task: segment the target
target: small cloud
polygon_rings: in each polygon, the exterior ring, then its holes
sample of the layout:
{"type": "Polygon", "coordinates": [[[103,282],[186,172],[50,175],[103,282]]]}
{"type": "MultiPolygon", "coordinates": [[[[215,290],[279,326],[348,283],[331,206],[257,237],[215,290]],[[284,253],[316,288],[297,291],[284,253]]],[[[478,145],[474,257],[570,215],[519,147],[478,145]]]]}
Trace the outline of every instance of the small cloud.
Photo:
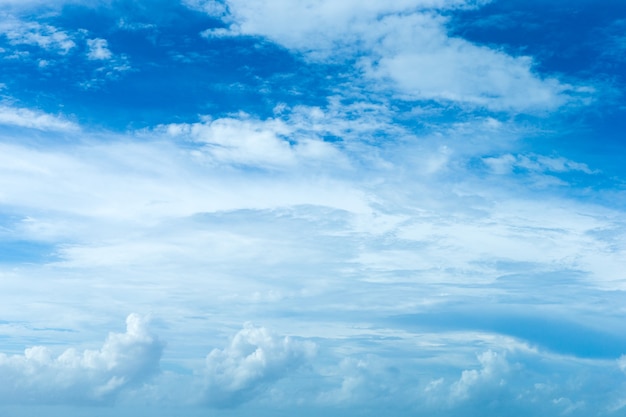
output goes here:
{"type": "Polygon", "coordinates": [[[533,154],[523,155],[504,154],[500,156],[482,158],[483,163],[494,173],[500,175],[509,174],[516,170],[523,170],[532,173],[556,173],[579,172],[591,175],[598,172],[590,169],[586,164],[572,161],[563,157],[551,157],[533,154]]]}
{"type": "Polygon", "coordinates": [[[201,11],[212,17],[218,18],[222,18],[228,15],[228,8],[225,3],[221,1],[213,0],[183,0],[182,2],[185,6],[195,10],[201,11]]]}
{"type": "Polygon", "coordinates": [[[112,53],[108,48],[108,44],[107,40],[100,38],[96,38],[94,39],[87,39],[87,45],[89,49],[87,56],[91,60],[107,60],[112,58],[112,53]]]}
{"type": "Polygon", "coordinates": [[[227,38],[241,36],[242,34],[238,26],[232,25],[227,28],[212,28],[201,32],[201,36],[207,38],[227,38]]]}

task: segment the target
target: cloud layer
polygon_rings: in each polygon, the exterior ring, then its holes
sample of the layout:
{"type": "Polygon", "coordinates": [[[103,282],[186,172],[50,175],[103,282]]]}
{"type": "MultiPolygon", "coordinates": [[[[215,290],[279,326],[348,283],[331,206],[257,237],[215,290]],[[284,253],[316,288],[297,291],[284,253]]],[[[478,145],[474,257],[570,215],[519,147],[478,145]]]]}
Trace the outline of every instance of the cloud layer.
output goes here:
{"type": "MultiPolygon", "coordinates": [[[[619,416],[626,403],[624,302],[626,255],[623,169],[621,163],[620,108],[597,98],[623,81],[617,69],[601,82],[584,72],[596,67],[569,71],[546,64],[584,44],[537,37],[527,13],[545,11],[521,2],[506,3],[517,12],[503,12],[504,2],[423,0],[375,1],[188,0],[181,2],[33,2],[1,4],[0,58],[7,75],[0,88],[0,414],[33,414],[28,407],[50,406],[50,415],[196,415],[396,415],[619,416]],[[489,28],[485,20],[521,23],[504,35],[489,28]],[[131,312],[125,331],[106,334],[122,314],[131,312]]],[[[572,16],[554,14],[565,31],[572,16]]],[[[619,70],[621,61],[603,54],[619,70]]]]}

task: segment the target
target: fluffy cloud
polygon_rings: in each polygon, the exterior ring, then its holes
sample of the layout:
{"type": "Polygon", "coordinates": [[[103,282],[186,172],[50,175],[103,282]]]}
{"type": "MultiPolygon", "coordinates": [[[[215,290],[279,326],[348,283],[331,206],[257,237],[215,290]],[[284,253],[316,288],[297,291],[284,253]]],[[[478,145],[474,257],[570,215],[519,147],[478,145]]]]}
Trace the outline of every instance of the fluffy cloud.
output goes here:
{"type": "Polygon", "coordinates": [[[478,358],[481,368],[477,370],[475,369],[463,371],[459,380],[454,383],[451,387],[450,399],[453,401],[459,401],[464,400],[470,397],[470,393],[474,391],[487,389],[494,393],[497,389],[496,387],[505,385],[505,381],[501,376],[508,371],[509,365],[503,355],[492,351],[487,351],[479,355],[478,358]]]}
{"type": "Polygon", "coordinates": [[[267,390],[273,383],[290,375],[315,355],[316,348],[314,344],[310,342],[295,340],[289,337],[280,337],[270,333],[267,329],[246,324],[243,329],[236,334],[225,349],[215,349],[206,357],[206,380],[205,401],[210,405],[218,407],[228,407],[240,404],[251,399],[267,390]]]}
{"type": "Polygon", "coordinates": [[[87,45],[89,49],[87,56],[91,60],[107,60],[112,57],[112,53],[108,48],[108,44],[107,40],[99,38],[93,39],[87,39],[87,45]]]}
{"type": "Polygon", "coordinates": [[[12,355],[0,354],[0,397],[3,402],[36,403],[96,403],[112,401],[125,388],[142,383],[159,371],[159,362],[164,345],[149,332],[145,320],[133,313],[126,319],[126,333],[110,333],[102,347],[97,350],[85,350],[80,352],[75,349],[69,349],[57,356],[48,347],[36,346],[26,349],[23,355],[12,355]]]}
{"type": "Polygon", "coordinates": [[[231,0],[227,3],[231,14],[223,19],[230,29],[213,29],[205,32],[205,36],[261,35],[304,55],[313,60],[327,62],[357,62],[356,68],[368,79],[384,89],[391,89],[401,98],[412,100],[433,100],[482,107],[497,111],[533,111],[558,107],[567,101],[567,91],[572,88],[554,79],[545,79],[533,73],[533,60],[528,57],[514,57],[499,51],[473,44],[463,39],[449,36],[446,28],[447,20],[439,13],[442,9],[460,7],[474,7],[486,2],[452,1],[400,1],[389,3],[348,1],[339,3],[328,0],[296,3],[280,0],[266,0],[254,3],[237,0],[231,0]]]}
{"type": "Polygon", "coordinates": [[[364,41],[369,42],[363,47],[372,47],[371,41],[375,41],[381,33],[381,26],[376,23],[381,16],[425,13],[429,10],[470,6],[477,3],[464,0],[445,1],[441,0],[401,0],[393,2],[366,1],[350,0],[339,2],[328,0],[312,0],[296,3],[285,0],[262,0],[253,4],[240,0],[230,0],[226,2],[230,13],[229,19],[245,34],[265,36],[291,49],[303,51],[316,58],[328,58],[339,50],[346,53],[346,49],[355,50],[357,43],[364,41]]]}
{"type": "Polygon", "coordinates": [[[187,139],[201,145],[200,152],[195,154],[200,157],[204,156],[214,163],[224,163],[238,165],[262,167],[272,169],[293,167],[299,164],[333,163],[341,165],[345,163],[339,151],[332,145],[322,140],[315,132],[310,130],[310,125],[299,125],[289,120],[273,119],[259,120],[244,115],[213,120],[206,118],[201,122],[190,124],[171,124],[157,129],[171,137],[187,139]]]}

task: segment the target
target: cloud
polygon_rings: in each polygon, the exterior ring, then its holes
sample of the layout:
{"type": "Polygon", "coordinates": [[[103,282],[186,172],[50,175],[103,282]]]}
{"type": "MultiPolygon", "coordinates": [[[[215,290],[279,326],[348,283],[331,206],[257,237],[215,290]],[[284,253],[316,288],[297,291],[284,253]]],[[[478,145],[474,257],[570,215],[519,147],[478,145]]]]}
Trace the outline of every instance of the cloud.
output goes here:
{"type": "Polygon", "coordinates": [[[259,120],[243,114],[236,117],[230,117],[215,119],[206,118],[201,122],[189,124],[172,124],[159,127],[157,131],[164,133],[170,137],[187,139],[201,145],[196,154],[200,157],[208,157],[211,162],[275,169],[293,167],[300,163],[311,164],[319,163],[323,164],[332,163],[344,166],[346,161],[336,147],[326,142],[305,124],[299,125],[290,120],[275,118],[259,120]]]}
{"type": "Polygon", "coordinates": [[[522,155],[505,154],[500,156],[486,157],[482,158],[483,162],[496,174],[510,174],[516,169],[521,169],[529,172],[540,173],[554,173],[581,172],[587,174],[593,174],[598,172],[590,169],[586,164],[573,161],[563,157],[552,157],[534,154],[522,155]]]}
{"type": "Polygon", "coordinates": [[[228,28],[213,28],[205,30],[201,32],[201,36],[208,38],[229,38],[234,37],[241,36],[241,32],[239,31],[238,27],[233,25],[228,28]]]}
{"type": "Polygon", "coordinates": [[[0,33],[4,34],[12,45],[34,45],[48,51],[62,55],[66,54],[76,47],[76,43],[68,33],[53,26],[32,21],[27,22],[19,20],[11,16],[5,15],[2,23],[0,23],[0,33]]]}
{"type": "Polygon", "coordinates": [[[289,376],[314,356],[316,351],[316,346],[310,342],[296,340],[289,337],[280,337],[273,334],[263,327],[255,327],[247,323],[232,339],[229,345],[223,349],[214,349],[206,358],[206,383],[204,396],[207,404],[217,407],[233,407],[250,400],[268,390],[271,385],[281,379],[289,376]]]}
{"type": "Polygon", "coordinates": [[[87,56],[89,60],[106,60],[111,59],[112,55],[111,51],[108,48],[108,43],[106,39],[98,38],[93,39],[87,39],[87,45],[89,49],[87,56]]]}
{"type": "Polygon", "coordinates": [[[486,389],[486,385],[496,385],[489,388],[489,392],[494,392],[493,388],[504,385],[505,381],[501,376],[508,371],[509,366],[504,356],[492,351],[486,351],[478,356],[478,360],[481,366],[481,369],[464,370],[459,380],[452,384],[450,393],[452,401],[459,401],[467,399],[472,391],[486,389]]]}
{"type": "Polygon", "coordinates": [[[209,29],[204,36],[235,36],[239,34],[265,37],[296,52],[303,54],[310,60],[322,62],[353,62],[357,71],[369,82],[374,90],[385,91],[392,90],[397,97],[409,100],[432,100],[486,108],[495,111],[531,112],[557,108],[570,100],[568,93],[577,89],[553,78],[538,76],[533,69],[534,65],[531,57],[513,57],[501,51],[479,46],[460,38],[450,36],[446,27],[448,21],[441,13],[444,9],[481,6],[484,2],[452,1],[399,1],[390,3],[349,1],[338,3],[327,0],[297,4],[282,0],[265,0],[253,4],[238,0],[227,1],[230,16],[223,18],[229,29],[209,29]]]}
{"type": "Polygon", "coordinates": [[[126,388],[142,383],[159,371],[159,362],[164,345],[148,331],[146,321],[138,315],[132,314],[126,319],[126,333],[110,333],[102,347],[97,350],[85,350],[81,352],[71,348],[56,356],[48,347],[36,346],[26,349],[23,355],[12,355],[0,354],[0,397],[4,403],[45,404],[54,404],[99,403],[112,401],[126,388]]]}
{"type": "Polygon", "coordinates": [[[207,14],[212,17],[218,18],[222,18],[226,17],[228,13],[228,9],[226,5],[221,1],[217,0],[183,0],[182,3],[186,6],[193,9],[201,11],[207,14]]]}
{"type": "Polygon", "coordinates": [[[410,364],[406,364],[404,369],[398,368],[398,362],[382,358],[370,353],[361,357],[346,357],[341,359],[338,365],[322,372],[326,379],[334,379],[339,381],[339,387],[329,390],[324,390],[324,387],[320,387],[321,392],[315,400],[321,404],[346,405],[364,404],[380,406],[384,404],[388,406],[395,406],[410,402],[411,390],[417,383],[415,376],[411,374],[414,370],[410,364]]]}
{"type": "Polygon", "coordinates": [[[29,128],[44,131],[57,131],[74,132],[79,130],[79,126],[73,122],[62,116],[57,116],[31,109],[14,107],[6,105],[0,105],[0,125],[4,125],[29,128]]]}
{"type": "Polygon", "coordinates": [[[376,22],[381,16],[408,14],[421,14],[434,9],[447,9],[473,5],[477,3],[460,0],[447,1],[439,0],[425,0],[421,1],[401,0],[389,3],[349,0],[339,3],[328,0],[309,0],[297,4],[284,0],[263,0],[252,4],[239,0],[226,1],[230,14],[226,19],[231,19],[239,26],[242,33],[253,35],[262,35],[289,48],[305,52],[312,57],[328,59],[337,51],[344,52],[358,48],[356,44],[365,41],[364,48],[371,47],[373,41],[380,35],[382,27],[376,22]]]}
{"type": "Polygon", "coordinates": [[[533,63],[531,57],[513,57],[492,49],[475,45],[463,39],[447,37],[444,28],[431,22],[424,22],[424,17],[393,16],[384,19],[387,27],[393,28],[412,27],[412,32],[393,30],[384,35],[385,39],[378,48],[379,57],[362,59],[360,64],[367,77],[374,79],[388,80],[401,98],[453,102],[500,111],[531,111],[539,109],[554,109],[565,103],[567,98],[564,92],[570,88],[555,79],[542,79],[532,72],[533,63]],[[387,44],[395,45],[389,48],[387,44]]]}

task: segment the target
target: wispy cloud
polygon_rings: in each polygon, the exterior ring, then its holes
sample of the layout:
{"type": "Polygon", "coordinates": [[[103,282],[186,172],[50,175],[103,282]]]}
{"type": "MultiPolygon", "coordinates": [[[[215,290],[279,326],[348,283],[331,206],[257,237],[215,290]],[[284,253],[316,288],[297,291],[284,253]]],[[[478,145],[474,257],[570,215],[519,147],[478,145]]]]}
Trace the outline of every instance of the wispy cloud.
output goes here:
{"type": "Polygon", "coordinates": [[[77,46],[71,35],[64,31],[50,25],[31,22],[22,21],[11,16],[4,15],[4,21],[0,25],[0,33],[4,34],[12,45],[34,45],[46,50],[62,55],[66,54],[77,46]]]}
{"type": "Polygon", "coordinates": [[[77,124],[63,116],[49,114],[41,111],[7,105],[0,105],[0,125],[30,128],[45,131],[58,131],[75,132],[80,129],[77,124]]]}

